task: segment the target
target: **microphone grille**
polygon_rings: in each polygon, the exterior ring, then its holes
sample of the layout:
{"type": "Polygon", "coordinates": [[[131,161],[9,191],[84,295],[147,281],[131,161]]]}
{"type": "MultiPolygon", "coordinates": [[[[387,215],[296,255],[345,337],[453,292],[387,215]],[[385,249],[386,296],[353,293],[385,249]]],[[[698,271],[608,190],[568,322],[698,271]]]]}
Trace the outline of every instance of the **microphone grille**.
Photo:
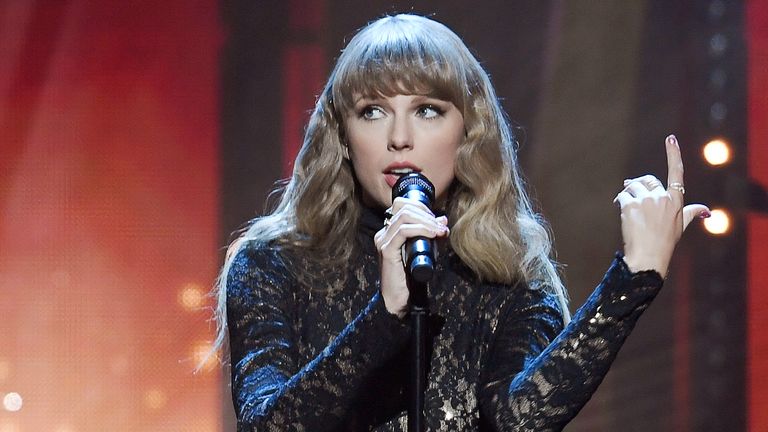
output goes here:
{"type": "Polygon", "coordinates": [[[433,184],[423,175],[419,173],[409,173],[399,178],[393,187],[393,199],[402,196],[409,190],[419,190],[429,195],[430,200],[434,200],[435,189],[433,184]]]}

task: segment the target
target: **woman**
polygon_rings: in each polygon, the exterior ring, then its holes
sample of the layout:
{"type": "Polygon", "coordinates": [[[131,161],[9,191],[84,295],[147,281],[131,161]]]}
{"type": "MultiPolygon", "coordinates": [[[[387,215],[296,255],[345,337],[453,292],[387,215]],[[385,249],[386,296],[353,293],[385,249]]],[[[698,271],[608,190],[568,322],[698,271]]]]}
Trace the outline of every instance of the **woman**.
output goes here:
{"type": "Polygon", "coordinates": [[[406,240],[417,235],[435,239],[440,253],[430,286],[430,358],[425,413],[428,430],[558,430],[574,417],[598,386],[631,328],[661,287],[674,246],[688,223],[696,216],[707,216],[707,208],[697,204],[683,208],[682,165],[675,136],[668,136],[669,190],[651,175],[628,181],[618,196],[625,247],[585,305],[570,319],[565,291],[550,256],[551,244],[545,225],[533,211],[520,178],[511,133],[486,73],[461,41],[449,28],[421,16],[400,15],[377,20],[360,31],[343,51],[314,110],[293,173],[274,212],[257,220],[229,249],[218,287],[219,347],[229,332],[233,396],[240,430],[403,430],[405,426],[409,296],[401,250],[406,240]],[[400,174],[418,170],[434,183],[437,195],[434,213],[417,201],[401,198],[391,201],[391,188],[400,174]]]}

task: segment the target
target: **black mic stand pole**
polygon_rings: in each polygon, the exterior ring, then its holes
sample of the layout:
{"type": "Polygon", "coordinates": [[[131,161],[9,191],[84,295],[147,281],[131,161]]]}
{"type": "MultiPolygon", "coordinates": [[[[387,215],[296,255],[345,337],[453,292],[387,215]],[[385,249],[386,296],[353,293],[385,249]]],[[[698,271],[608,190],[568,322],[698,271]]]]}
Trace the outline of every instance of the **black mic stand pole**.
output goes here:
{"type": "Polygon", "coordinates": [[[408,411],[408,432],[426,432],[424,414],[427,365],[427,325],[429,313],[427,295],[427,283],[417,281],[408,274],[408,285],[410,293],[411,304],[410,308],[411,330],[411,374],[410,401],[408,411]]]}
{"type": "MultiPolygon", "coordinates": [[[[428,355],[427,350],[427,332],[429,311],[427,294],[428,282],[432,279],[435,259],[433,241],[423,237],[416,237],[408,241],[404,247],[407,281],[409,291],[411,328],[411,372],[410,401],[408,411],[408,432],[422,432],[426,430],[424,413],[428,355]]],[[[413,172],[400,177],[393,186],[392,193],[393,203],[399,196],[419,201],[427,207],[431,208],[435,198],[435,187],[422,173],[413,172]]]]}

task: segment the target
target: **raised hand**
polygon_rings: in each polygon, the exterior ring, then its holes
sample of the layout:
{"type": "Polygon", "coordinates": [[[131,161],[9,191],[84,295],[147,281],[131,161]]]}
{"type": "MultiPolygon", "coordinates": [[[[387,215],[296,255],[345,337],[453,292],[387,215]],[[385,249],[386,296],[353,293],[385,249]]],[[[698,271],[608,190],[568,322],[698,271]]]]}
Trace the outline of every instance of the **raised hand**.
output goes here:
{"type": "Polygon", "coordinates": [[[624,260],[631,271],[655,270],[665,277],[675,247],[683,232],[695,217],[705,218],[710,216],[709,208],[701,204],[684,205],[684,170],[679,145],[674,135],[669,135],[665,141],[668,166],[668,177],[667,188],[655,177],[651,175],[625,180],[623,189],[614,200],[621,207],[621,223],[624,246],[624,260]]]}

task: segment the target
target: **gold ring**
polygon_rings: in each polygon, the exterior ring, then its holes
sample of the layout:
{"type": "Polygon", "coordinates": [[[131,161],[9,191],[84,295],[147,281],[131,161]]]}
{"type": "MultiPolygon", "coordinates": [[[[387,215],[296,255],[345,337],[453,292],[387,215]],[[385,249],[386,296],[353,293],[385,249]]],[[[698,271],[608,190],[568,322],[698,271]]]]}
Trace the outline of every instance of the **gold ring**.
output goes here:
{"type": "Polygon", "coordinates": [[[685,193],[685,188],[683,184],[678,182],[673,182],[668,185],[669,190],[670,189],[673,189],[678,191],[682,194],[684,195],[685,193]]]}

